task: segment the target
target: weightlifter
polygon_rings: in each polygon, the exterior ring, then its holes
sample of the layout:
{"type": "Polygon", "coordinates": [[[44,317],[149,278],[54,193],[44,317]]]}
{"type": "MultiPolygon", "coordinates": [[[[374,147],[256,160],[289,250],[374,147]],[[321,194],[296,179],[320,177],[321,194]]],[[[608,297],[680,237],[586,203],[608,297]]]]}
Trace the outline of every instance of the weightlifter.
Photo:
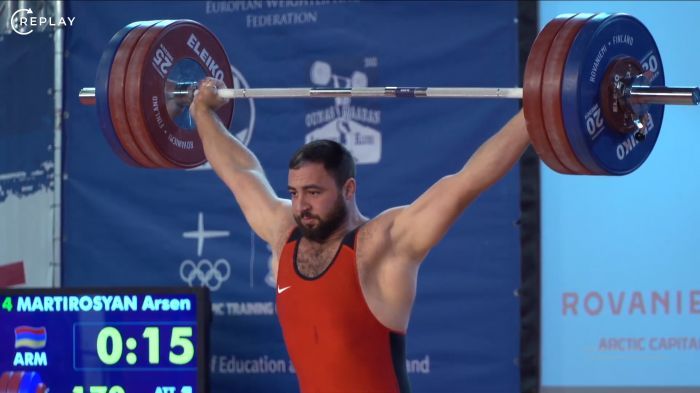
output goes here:
{"type": "Polygon", "coordinates": [[[217,174],[232,191],[247,221],[257,235],[270,244],[278,264],[276,303],[287,349],[296,369],[301,392],[406,392],[410,390],[405,367],[405,336],[415,295],[419,267],[432,247],[436,245],[467,206],[512,168],[529,143],[522,110],[478,149],[461,170],[439,180],[410,205],[391,208],[372,218],[363,215],[356,204],[356,184],[354,159],[343,146],[333,141],[315,141],[301,147],[290,160],[288,178],[289,199],[281,198],[273,191],[256,156],[230,134],[214,111],[227,101],[219,98],[215,91],[225,87],[221,81],[210,78],[202,81],[190,108],[208,159],[217,174]]]}

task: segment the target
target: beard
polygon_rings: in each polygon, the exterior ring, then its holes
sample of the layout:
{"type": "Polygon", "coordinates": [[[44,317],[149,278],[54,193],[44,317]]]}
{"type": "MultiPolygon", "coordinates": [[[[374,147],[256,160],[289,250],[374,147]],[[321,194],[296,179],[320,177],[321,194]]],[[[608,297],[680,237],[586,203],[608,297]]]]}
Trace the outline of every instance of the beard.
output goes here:
{"type": "Polygon", "coordinates": [[[322,219],[318,216],[305,212],[300,215],[294,215],[295,221],[303,236],[310,240],[320,243],[324,242],[331,234],[343,224],[347,216],[347,209],[341,195],[339,196],[332,211],[326,219],[322,219]],[[313,228],[305,225],[301,222],[301,218],[312,218],[317,221],[317,225],[313,228]]]}

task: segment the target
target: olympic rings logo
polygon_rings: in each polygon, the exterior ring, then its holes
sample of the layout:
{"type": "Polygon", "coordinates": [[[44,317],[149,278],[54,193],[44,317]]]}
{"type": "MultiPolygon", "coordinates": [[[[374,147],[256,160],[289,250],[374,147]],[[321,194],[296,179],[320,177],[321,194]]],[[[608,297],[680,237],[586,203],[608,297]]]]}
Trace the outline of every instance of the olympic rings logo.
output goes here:
{"type": "Polygon", "coordinates": [[[184,260],[180,266],[180,273],[181,279],[191,287],[195,285],[205,286],[214,291],[218,290],[221,286],[230,276],[230,264],[224,259],[218,259],[214,264],[205,258],[196,263],[191,260],[184,260]]]}

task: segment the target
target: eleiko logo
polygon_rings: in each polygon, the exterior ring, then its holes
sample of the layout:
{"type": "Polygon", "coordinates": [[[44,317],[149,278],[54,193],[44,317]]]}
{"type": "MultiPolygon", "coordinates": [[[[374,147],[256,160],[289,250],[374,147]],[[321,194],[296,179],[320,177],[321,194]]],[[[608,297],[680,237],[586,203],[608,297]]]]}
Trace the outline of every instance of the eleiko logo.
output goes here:
{"type": "Polygon", "coordinates": [[[23,35],[31,34],[34,30],[36,28],[47,26],[53,27],[72,26],[75,20],[75,17],[63,17],[57,18],[41,16],[27,16],[33,14],[32,8],[22,8],[14,12],[11,17],[10,24],[13,31],[18,34],[23,35]]]}

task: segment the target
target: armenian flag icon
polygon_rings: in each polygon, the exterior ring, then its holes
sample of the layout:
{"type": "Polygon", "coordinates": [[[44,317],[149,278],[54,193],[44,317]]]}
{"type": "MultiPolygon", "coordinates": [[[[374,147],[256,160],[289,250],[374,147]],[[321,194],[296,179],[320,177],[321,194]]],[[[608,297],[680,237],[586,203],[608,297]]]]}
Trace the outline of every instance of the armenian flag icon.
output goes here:
{"type": "Polygon", "coordinates": [[[25,348],[38,349],[46,347],[47,335],[46,327],[19,326],[14,329],[15,333],[15,348],[25,348]]]}

